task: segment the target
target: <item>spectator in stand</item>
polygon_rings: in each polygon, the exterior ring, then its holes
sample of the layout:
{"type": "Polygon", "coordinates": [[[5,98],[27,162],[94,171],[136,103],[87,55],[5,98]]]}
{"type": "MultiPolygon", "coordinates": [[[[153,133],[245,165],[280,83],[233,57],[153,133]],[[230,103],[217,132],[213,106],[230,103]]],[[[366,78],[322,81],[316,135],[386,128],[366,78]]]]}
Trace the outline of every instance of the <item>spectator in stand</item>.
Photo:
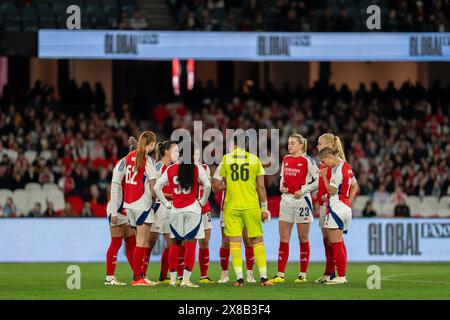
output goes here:
{"type": "Polygon", "coordinates": [[[134,14],[133,12],[133,16],[130,20],[129,25],[132,29],[139,30],[147,29],[148,28],[148,24],[147,20],[142,14],[140,10],[135,10],[134,14]]]}
{"type": "Polygon", "coordinates": [[[394,205],[397,205],[402,203],[406,203],[407,197],[407,196],[403,191],[400,185],[397,185],[393,194],[391,195],[390,200],[394,205]]]}
{"type": "Polygon", "coordinates": [[[381,183],[378,189],[374,194],[373,197],[373,201],[381,204],[385,204],[389,202],[390,198],[390,196],[386,189],[385,185],[382,183],[381,183]]]}
{"type": "Polygon", "coordinates": [[[81,217],[91,217],[93,216],[90,203],[89,202],[85,202],[83,205],[83,207],[81,213],[81,217]]]}
{"type": "Polygon", "coordinates": [[[118,29],[128,29],[129,27],[129,20],[126,11],[121,11],[117,19],[113,25],[113,28],[118,29]]]}
{"type": "Polygon", "coordinates": [[[376,212],[373,208],[372,205],[372,201],[370,200],[368,201],[367,201],[364,208],[362,212],[362,217],[366,217],[370,218],[372,217],[376,217],[376,212]]]}
{"type": "Polygon", "coordinates": [[[79,216],[75,210],[73,208],[70,202],[66,202],[65,205],[65,209],[62,213],[61,216],[70,217],[77,217],[79,216]]]}
{"type": "Polygon", "coordinates": [[[10,218],[14,217],[18,217],[18,214],[16,205],[14,203],[12,198],[11,197],[7,197],[6,202],[3,206],[2,209],[2,213],[3,217],[10,218]]]}
{"type": "Polygon", "coordinates": [[[395,206],[394,211],[394,216],[397,217],[410,217],[410,209],[409,207],[403,199],[401,199],[399,203],[395,206]]]}
{"type": "Polygon", "coordinates": [[[41,205],[39,202],[36,202],[33,207],[28,214],[28,217],[40,217],[42,216],[41,205]]]}
{"type": "Polygon", "coordinates": [[[43,217],[55,217],[56,215],[56,211],[55,213],[54,207],[52,202],[47,202],[47,208],[43,214],[42,213],[43,217]]]}

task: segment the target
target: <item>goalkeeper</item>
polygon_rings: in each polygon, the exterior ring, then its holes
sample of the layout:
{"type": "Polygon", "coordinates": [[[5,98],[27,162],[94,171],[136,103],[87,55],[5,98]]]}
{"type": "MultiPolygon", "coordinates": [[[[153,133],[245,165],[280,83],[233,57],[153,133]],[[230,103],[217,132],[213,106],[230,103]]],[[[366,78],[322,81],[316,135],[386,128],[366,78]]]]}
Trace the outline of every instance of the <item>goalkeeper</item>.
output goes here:
{"type": "Polygon", "coordinates": [[[271,216],[268,209],[266,192],[264,182],[264,176],[265,172],[263,168],[260,160],[257,156],[246,151],[248,144],[247,138],[244,132],[241,130],[235,133],[229,147],[230,152],[223,157],[221,168],[219,174],[223,179],[217,182],[221,184],[215,188],[217,191],[226,190],[226,194],[224,206],[224,234],[230,238],[230,251],[233,267],[235,271],[237,280],[235,286],[242,287],[244,283],[243,276],[241,243],[242,245],[242,234],[244,226],[246,227],[250,241],[253,247],[255,261],[260,273],[261,281],[261,285],[266,286],[270,286],[274,284],[267,278],[267,266],[263,235],[262,223],[269,221],[271,216]]]}

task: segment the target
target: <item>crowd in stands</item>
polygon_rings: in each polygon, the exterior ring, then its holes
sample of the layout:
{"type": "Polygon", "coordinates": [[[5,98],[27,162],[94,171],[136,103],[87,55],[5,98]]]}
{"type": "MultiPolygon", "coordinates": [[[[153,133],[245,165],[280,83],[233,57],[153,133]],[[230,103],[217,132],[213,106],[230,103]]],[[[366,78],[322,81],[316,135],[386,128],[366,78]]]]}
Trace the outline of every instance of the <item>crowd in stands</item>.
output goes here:
{"type": "MultiPolygon", "coordinates": [[[[192,129],[193,120],[202,120],[203,129],[217,128],[223,131],[227,128],[280,129],[280,160],[287,152],[287,140],[290,133],[297,132],[308,138],[308,153],[315,158],[318,137],[325,132],[336,132],[343,142],[345,153],[357,176],[361,195],[371,196],[375,203],[393,202],[396,206],[404,204],[407,196],[431,196],[440,197],[450,195],[450,135],[449,130],[450,88],[441,86],[438,81],[427,90],[419,83],[405,83],[398,89],[390,82],[384,90],[375,82],[369,88],[362,84],[354,93],[345,85],[339,88],[332,84],[317,83],[312,88],[290,87],[287,83],[282,90],[275,90],[269,82],[262,92],[250,82],[245,82],[239,91],[227,96],[220,90],[210,84],[204,87],[198,82],[189,102],[160,103],[154,106],[150,128],[157,132],[159,139],[167,139],[175,128],[192,129]]],[[[27,104],[22,107],[15,105],[13,95],[6,85],[0,102],[0,189],[23,189],[30,181],[42,184],[57,183],[63,192],[67,203],[64,211],[55,213],[51,205],[47,205],[47,212],[40,214],[46,216],[61,215],[104,216],[113,165],[129,151],[127,141],[130,135],[138,136],[140,131],[139,115],[133,112],[133,103],[114,108],[105,103],[105,95],[100,83],[92,90],[87,82],[78,87],[73,79],[59,96],[54,89],[39,82],[29,91],[27,104]],[[29,159],[29,151],[36,151],[37,157],[29,159]]],[[[279,175],[266,176],[267,192],[272,197],[279,197],[279,175]]],[[[4,216],[14,216],[14,204],[8,198],[0,210],[4,216]]],[[[38,205],[31,207],[30,216],[39,216],[38,205]]],[[[370,204],[366,211],[371,215],[370,204]]]]}
{"type": "Polygon", "coordinates": [[[428,1],[402,0],[282,0],[267,1],[259,0],[231,1],[217,0],[168,0],[175,21],[179,30],[226,31],[258,31],[327,32],[368,31],[365,23],[369,15],[365,12],[370,4],[377,4],[381,9],[381,31],[401,32],[412,31],[426,32],[449,31],[450,3],[445,0],[428,1]]]}

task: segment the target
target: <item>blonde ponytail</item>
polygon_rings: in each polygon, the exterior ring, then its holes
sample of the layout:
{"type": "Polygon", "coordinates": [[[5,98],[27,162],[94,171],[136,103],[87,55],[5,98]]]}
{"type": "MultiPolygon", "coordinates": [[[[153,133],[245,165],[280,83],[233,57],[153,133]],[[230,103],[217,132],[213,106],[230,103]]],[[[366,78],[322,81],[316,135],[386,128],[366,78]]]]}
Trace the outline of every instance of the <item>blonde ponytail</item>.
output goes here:
{"type": "Polygon", "coordinates": [[[346,162],[346,159],[345,154],[343,150],[342,144],[339,137],[331,133],[326,133],[321,135],[318,139],[319,140],[320,140],[324,139],[326,144],[333,149],[336,154],[337,155],[346,162]]]}

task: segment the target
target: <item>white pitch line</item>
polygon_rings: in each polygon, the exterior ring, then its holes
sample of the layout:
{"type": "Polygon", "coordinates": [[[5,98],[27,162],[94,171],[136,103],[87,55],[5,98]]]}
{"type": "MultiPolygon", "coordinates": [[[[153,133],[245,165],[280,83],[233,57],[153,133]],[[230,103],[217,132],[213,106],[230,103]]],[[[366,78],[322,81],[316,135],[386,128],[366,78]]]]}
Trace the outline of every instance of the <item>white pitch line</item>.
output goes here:
{"type": "Polygon", "coordinates": [[[397,280],[392,278],[406,277],[418,275],[423,275],[426,273],[411,273],[409,274],[397,274],[385,276],[380,279],[383,281],[403,282],[423,283],[426,284],[435,284],[450,285],[450,283],[440,282],[436,281],[432,281],[412,280],[408,280],[410,279],[402,280],[397,280]]]}

